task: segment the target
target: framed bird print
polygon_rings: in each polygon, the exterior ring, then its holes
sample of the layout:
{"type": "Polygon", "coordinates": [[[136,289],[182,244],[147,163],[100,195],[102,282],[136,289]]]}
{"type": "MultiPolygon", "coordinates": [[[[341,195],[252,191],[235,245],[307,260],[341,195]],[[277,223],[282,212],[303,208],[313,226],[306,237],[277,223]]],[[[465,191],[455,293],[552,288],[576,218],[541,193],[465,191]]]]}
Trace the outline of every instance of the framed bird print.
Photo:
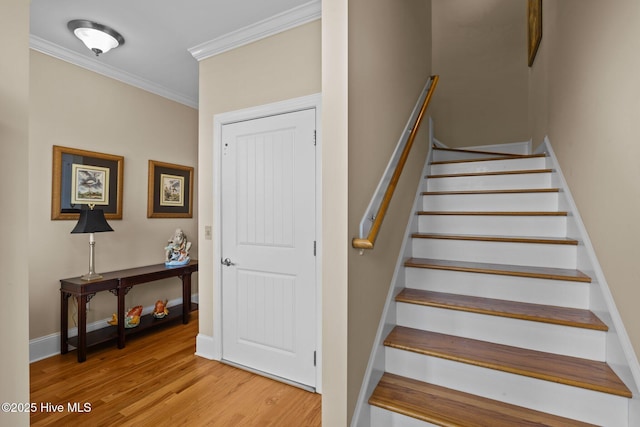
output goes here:
{"type": "Polygon", "coordinates": [[[147,218],[192,218],[193,202],[193,184],[194,168],[192,167],[149,160],[148,183],[148,201],[147,218]]]}
{"type": "Polygon", "coordinates": [[[71,205],[81,204],[108,205],[109,199],[109,178],[110,172],[109,168],[93,166],[89,166],[81,164],[72,164],[72,177],[71,200],[71,205]]]}
{"type": "Polygon", "coordinates": [[[77,220],[82,205],[96,205],[103,209],[107,219],[122,219],[122,209],[124,157],[120,156],[58,146],[53,146],[52,191],[51,220],[77,220]]]}

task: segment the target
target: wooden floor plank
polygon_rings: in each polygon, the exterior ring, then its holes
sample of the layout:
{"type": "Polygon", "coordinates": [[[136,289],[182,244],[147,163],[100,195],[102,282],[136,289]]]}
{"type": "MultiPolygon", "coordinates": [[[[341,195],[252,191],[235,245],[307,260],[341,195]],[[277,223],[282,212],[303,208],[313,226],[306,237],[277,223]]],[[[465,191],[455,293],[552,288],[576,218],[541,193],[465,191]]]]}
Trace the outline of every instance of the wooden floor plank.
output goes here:
{"type": "Polygon", "coordinates": [[[519,169],[517,170],[496,171],[482,172],[474,172],[460,173],[446,174],[428,175],[424,178],[431,179],[449,178],[466,177],[487,176],[508,175],[527,174],[550,173],[554,171],[551,169],[519,169]]]}
{"type": "Polygon", "coordinates": [[[491,427],[511,427],[515,426],[524,427],[588,427],[593,425],[489,399],[388,373],[385,373],[381,379],[369,400],[370,404],[441,426],[491,427]]]}
{"type": "Polygon", "coordinates": [[[501,242],[516,243],[543,244],[574,245],[572,246],[578,245],[578,241],[574,239],[563,237],[544,237],[522,236],[510,236],[488,235],[451,234],[439,233],[413,233],[411,238],[434,239],[453,240],[476,241],[501,242]]]}
{"type": "Polygon", "coordinates": [[[608,327],[594,314],[588,310],[502,300],[445,293],[408,288],[404,288],[394,299],[399,302],[477,313],[559,325],[602,331],[607,331],[608,327]]]}
{"type": "Polygon", "coordinates": [[[420,193],[424,196],[437,195],[463,195],[486,194],[508,194],[531,193],[558,193],[560,192],[559,188],[536,188],[532,189],[503,189],[481,190],[464,190],[442,191],[427,191],[420,193]]]}
{"type": "Polygon", "coordinates": [[[566,216],[569,214],[565,211],[417,211],[417,215],[445,215],[453,216],[457,215],[464,216],[532,216],[536,217],[547,216],[566,216]]]}
{"type": "Polygon", "coordinates": [[[61,413],[33,412],[30,418],[32,426],[162,426],[202,425],[213,426],[321,426],[321,396],[225,364],[195,356],[195,342],[198,331],[197,312],[193,312],[190,323],[186,325],[179,323],[159,330],[142,333],[128,339],[126,348],[119,350],[113,344],[93,347],[85,363],[77,363],[75,351],[52,357],[30,364],[31,402],[62,404],[65,410],[61,413]],[[90,403],[91,412],[73,413],[66,410],[69,402],[90,403]]]}
{"type": "Polygon", "coordinates": [[[510,373],[626,397],[632,397],[631,391],[627,387],[606,363],[509,346],[399,326],[396,326],[386,338],[383,345],[399,349],[510,373]]]}
{"type": "Polygon", "coordinates": [[[547,279],[563,280],[590,283],[591,278],[579,270],[525,266],[500,264],[455,261],[421,258],[410,258],[405,261],[405,267],[423,268],[490,274],[547,279]]]}

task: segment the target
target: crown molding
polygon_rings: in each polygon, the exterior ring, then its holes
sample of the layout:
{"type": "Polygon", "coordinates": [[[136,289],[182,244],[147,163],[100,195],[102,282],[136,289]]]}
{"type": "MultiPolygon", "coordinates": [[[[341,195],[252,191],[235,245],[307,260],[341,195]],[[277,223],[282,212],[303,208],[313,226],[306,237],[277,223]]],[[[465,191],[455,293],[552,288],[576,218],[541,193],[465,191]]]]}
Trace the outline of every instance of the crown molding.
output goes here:
{"type": "Polygon", "coordinates": [[[202,43],[187,50],[199,61],[282,32],[321,18],[322,3],[321,0],[314,0],[299,6],[291,9],[287,11],[229,33],[207,42],[202,43]]]}
{"type": "Polygon", "coordinates": [[[42,53],[70,63],[75,65],[138,88],[188,106],[194,108],[198,109],[198,101],[189,97],[166,88],[141,77],[126,72],[109,65],[96,60],[33,35],[30,35],[30,48],[42,53]]]}

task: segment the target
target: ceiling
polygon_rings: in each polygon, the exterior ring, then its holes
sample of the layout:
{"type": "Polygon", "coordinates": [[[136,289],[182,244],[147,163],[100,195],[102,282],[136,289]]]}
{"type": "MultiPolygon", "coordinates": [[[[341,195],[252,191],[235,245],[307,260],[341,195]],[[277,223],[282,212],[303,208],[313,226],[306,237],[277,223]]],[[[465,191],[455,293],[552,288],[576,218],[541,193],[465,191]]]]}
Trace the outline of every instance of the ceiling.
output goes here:
{"type": "Polygon", "coordinates": [[[30,43],[32,48],[196,108],[198,104],[198,59],[256,40],[284,28],[310,21],[310,10],[314,11],[314,19],[319,18],[320,0],[190,0],[186,1],[166,0],[31,0],[30,25],[30,43]],[[97,57],[67,29],[67,22],[73,19],[87,19],[113,28],[126,39],[123,45],[97,57]]]}

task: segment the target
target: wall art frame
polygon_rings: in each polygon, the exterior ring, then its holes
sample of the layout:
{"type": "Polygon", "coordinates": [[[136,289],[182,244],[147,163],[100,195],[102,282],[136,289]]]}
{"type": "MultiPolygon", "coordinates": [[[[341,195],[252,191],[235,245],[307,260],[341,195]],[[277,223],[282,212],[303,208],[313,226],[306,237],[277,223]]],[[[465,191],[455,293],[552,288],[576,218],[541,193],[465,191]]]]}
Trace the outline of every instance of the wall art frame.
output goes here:
{"type": "Polygon", "coordinates": [[[528,65],[530,68],[533,64],[542,38],[542,0],[528,0],[527,7],[528,31],[528,65]]]}
{"type": "Polygon", "coordinates": [[[78,220],[82,205],[93,204],[104,210],[106,219],[122,219],[123,183],[124,157],[122,156],[54,145],[52,160],[52,187],[51,220],[78,220]]]}
{"type": "Polygon", "coordinates": [[[193,218],[193,185],[194,167],[180,165],[152,160],[149,160],[148,185],[147,218],[193,218]]]}

